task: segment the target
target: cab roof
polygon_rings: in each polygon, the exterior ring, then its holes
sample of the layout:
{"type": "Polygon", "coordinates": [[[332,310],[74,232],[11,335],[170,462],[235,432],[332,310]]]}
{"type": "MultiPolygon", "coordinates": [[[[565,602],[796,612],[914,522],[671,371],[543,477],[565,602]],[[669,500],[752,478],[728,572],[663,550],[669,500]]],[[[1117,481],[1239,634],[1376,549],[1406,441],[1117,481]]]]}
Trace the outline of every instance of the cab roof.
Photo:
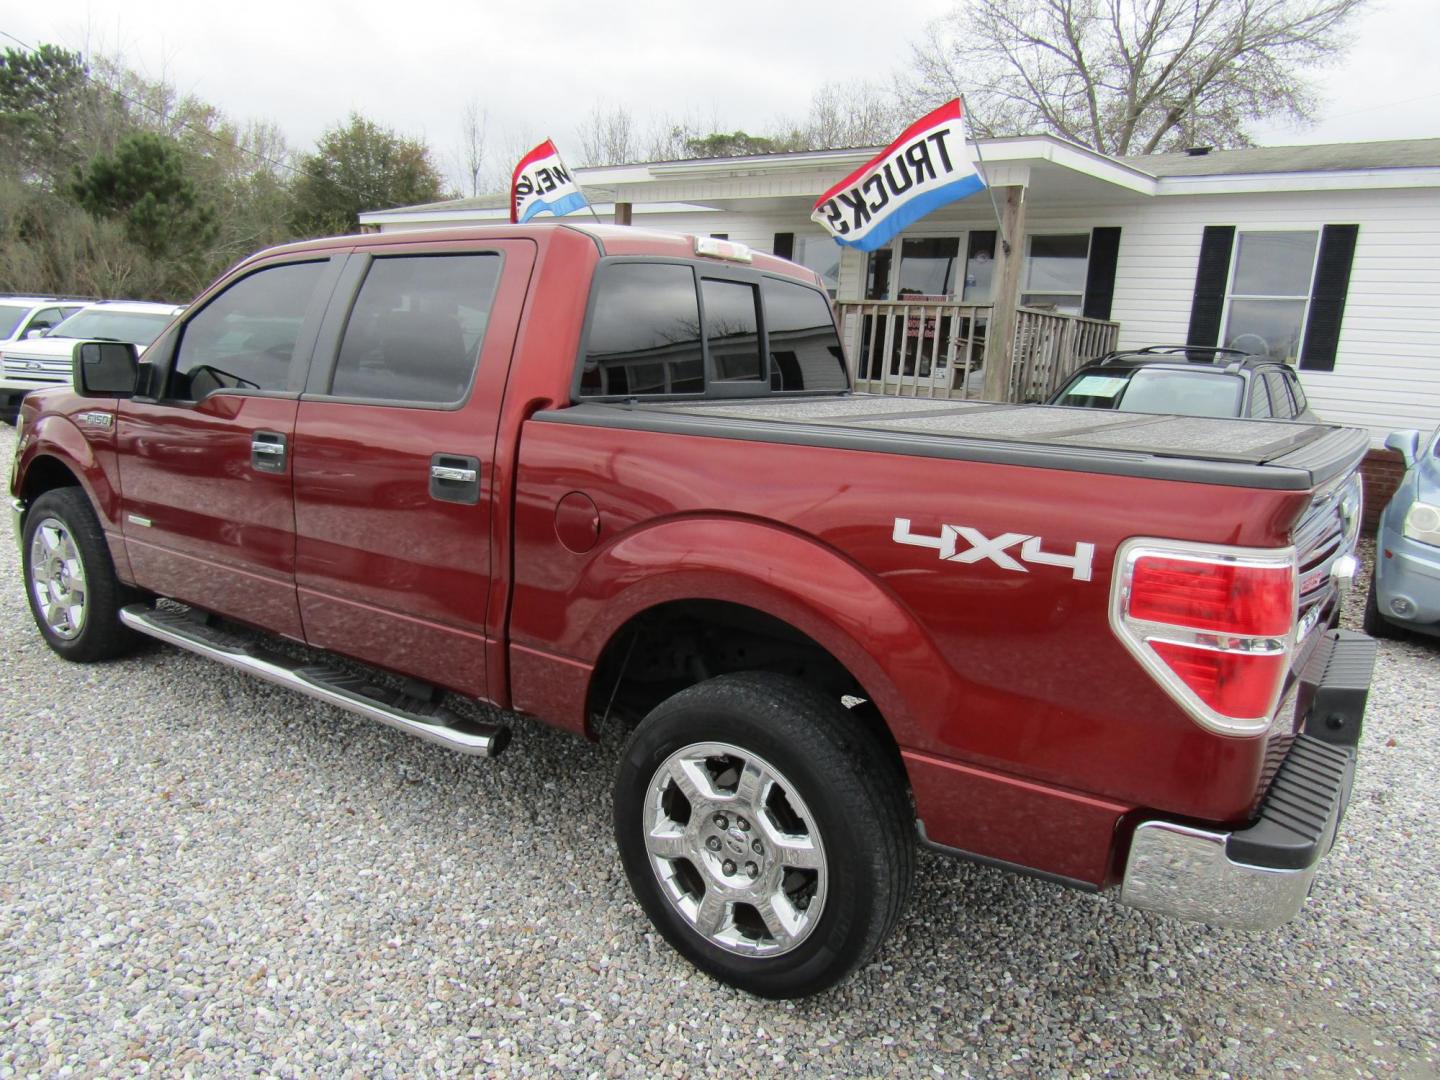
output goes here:
{"type": "Polygon", "coordinates": [[[520,225],[502,224],[336,236],[280,246],[256,253],[243,262],[293,253],[346,250],[356,247],[373,248],[379,246],[513,239],[530,239],[543,246],[553,242],[558,233],[582,236],[593,242],[601,256],[651,256],[697,260],[718,265],[746,265],[758,270],[780,274],[814,284],[820,284],[819,276],[807,268],[762,251],[751,249],[752,262],[743,264],[708,255],[697,255],[695,248],[696,235],[604,223],[555,221],[520,225]]]}

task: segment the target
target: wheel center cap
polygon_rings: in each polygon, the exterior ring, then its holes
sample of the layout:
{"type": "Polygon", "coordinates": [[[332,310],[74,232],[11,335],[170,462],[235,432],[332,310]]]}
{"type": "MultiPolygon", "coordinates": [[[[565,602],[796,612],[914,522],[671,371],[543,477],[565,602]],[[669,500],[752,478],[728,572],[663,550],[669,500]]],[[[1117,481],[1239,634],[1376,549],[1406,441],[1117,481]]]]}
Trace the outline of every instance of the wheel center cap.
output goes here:
{"type": "Polygon", "coordinates": [[[731,829],[723,836],[724,844],[733,854],[742,855],[748,851],[748,845],[745,836],[737,829],[731,829]]]}

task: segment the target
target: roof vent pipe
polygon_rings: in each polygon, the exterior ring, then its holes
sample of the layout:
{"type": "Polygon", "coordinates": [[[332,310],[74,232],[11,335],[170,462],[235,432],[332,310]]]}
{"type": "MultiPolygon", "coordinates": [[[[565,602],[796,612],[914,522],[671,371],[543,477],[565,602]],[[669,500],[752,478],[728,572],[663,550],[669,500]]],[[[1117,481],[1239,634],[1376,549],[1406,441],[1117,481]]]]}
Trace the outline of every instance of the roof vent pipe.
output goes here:
{"type": "Polygon", "coordinates": [[[1208,155],[1213,148],[1210,146],[1194,146],[1185,149],[1186,155],[1193,157],[1200,157],[1208,155]]]}

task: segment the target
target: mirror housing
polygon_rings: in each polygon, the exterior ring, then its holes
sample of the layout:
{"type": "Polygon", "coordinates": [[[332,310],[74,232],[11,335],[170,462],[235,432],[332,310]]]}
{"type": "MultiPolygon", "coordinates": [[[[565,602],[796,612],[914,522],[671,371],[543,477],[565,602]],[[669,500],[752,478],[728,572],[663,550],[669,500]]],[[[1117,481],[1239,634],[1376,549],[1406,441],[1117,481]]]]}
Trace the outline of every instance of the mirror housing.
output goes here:
{"type": "Polygon", "coordinates": [[[77,344],[74,349],[73,382],[76,392],[85,397],[128,398],[134,394],[137,380],[138,351],[135,345],[125,342],[92,341],[77,344]]]}
{"type": "Polygon", "coordinates": [[[1418,456],[1419,432],[1412,429],[1393,431],[1386,437],[1385,446],[1400,453],[1403,457],[1405,466],[1407,470],[1413,467],[1418,456]]]}

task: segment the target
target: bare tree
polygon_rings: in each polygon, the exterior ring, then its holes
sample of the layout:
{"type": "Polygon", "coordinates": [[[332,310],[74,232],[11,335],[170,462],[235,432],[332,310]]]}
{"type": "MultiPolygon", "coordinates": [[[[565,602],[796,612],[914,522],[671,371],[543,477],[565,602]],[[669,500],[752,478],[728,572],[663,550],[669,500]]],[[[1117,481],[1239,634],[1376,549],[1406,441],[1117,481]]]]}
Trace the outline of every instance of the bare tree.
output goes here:
{"type": "Polygon", "coordinates": [[[864,147],[886,144],[898,136],[910,119],[892,91],[868,82],[844,84],[826,84],[813,94],[808,115],[802,123],[788,125],[789,132],[776,138],[789,149],[822,149],[864,147]]]}
{"type": "Polygon", "coordinates": [[[617,165],[638,161],[642,155],[632,114],[626,107],[596,104],[577,131],[581,149],[581,157],[577,164],[584,166],[617,165]]]}
{"type": "Polygon", "coordinates": [[[1305,120],[1314,115],[1315,97],[1307,77],[1315,66],[1335,58],[1345,49],[1348,18],[1367,0],[964,0],[956,9],[929,27],[925,38],[914,47],[914,75],[901,82],[901,92],[913,110],[966,93],[976,131],[984,135],[1049,131],[1113,155],[1148,153],[1200,144],[1223,146],[1249,145],[1246,123],[1283,114],[1305,120]]]}
{"type": "Polygon", "coordinates": [[[461,139],[455,162],[459,190],[462,195],[473,197],[480,195],[485,189],[487,159],[488,111],[481,108],[477,100],[472,98],[465,103],[461,119],[461,139]]]}

